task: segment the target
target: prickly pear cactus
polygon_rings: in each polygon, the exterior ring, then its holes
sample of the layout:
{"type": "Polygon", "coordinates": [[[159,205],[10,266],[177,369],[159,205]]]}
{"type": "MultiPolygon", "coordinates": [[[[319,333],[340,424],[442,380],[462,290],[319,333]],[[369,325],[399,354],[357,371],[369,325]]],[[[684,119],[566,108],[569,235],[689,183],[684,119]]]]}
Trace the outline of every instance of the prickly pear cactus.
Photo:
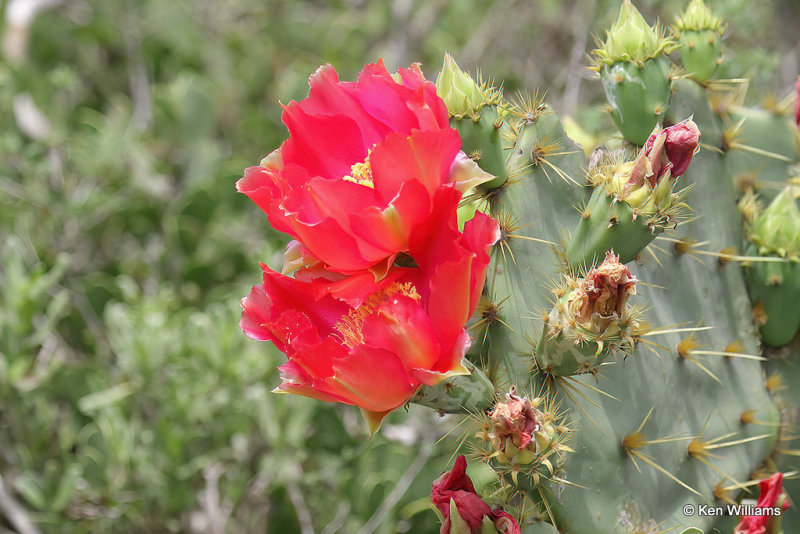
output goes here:
{"type": "MultiPolygon", "coordinates": [[[[757,479],[776,471],[797,472],[798,464],[790,442],[800,403],[795,385],[800,367],[798,247],[800,234],[797,187],[787,184],[798,159],[797,127],[785,103],[745,109],[740,82],[713,78],[721,59],[724,24],[701,0],[694,0],[676,20],[669,35],[650,25],[627,0],[594,58],[614,122],[627,142],[580,148],[566,134],[555,111],[539,96],[508,98],[488,83],[471,79],[448,55],[437,84],[467,153],[496,178],[475,188],[463,204],[496,217],[501,228],[481,303],[470,327],[474,343],[468,355],[476,371],[419,392],[415,400],[445,412],[467,412],[473,427],[465,433],[474,461],[484,461],[496,471],[495,490],[488,498],[515,512],[524,532],[597,533],[650,533],[719,527],[731,532],[738,519],[694,514],[704,506],[720,507],[749,498],[757,479]],[[677,66],[668,55],[678,48],[677,66]],[[583,155],[596,148],[589,163],[583,155]]],[[[784,532],[795,532],[797,520],[789,509],[783,522],[784,532]]]]}

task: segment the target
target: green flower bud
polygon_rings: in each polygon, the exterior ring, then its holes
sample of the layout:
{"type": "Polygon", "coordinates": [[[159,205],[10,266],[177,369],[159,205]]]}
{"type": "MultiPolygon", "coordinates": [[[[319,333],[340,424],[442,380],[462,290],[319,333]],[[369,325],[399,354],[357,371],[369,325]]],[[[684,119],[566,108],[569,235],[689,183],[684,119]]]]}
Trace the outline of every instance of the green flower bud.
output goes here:
{"type": "Polygon", "coordinates": [[[797,199],[800,198],[800,187],[793,185],[789,185],[774,199],[763,213],[755,216],[748,229],[748,239],[759,247],[759,253],[763,255],[776,255],[789,258],[800,259],[800,210],[797,199]]]}
{"type": "Polygon", "coordinates": [[[672,30],[680,45],[680,55],[685,69],[692,78],[702,81],[710,79],[722,61],[722,36],[725,30],[722,19],[713,12],[700,0],[693,0],[684,13],[677,18],[672,30]]]}
{"type": "Polygon", "coordinates": [[[499,101],[499,92],[485,84],[478,83],[467,73],[459,68],[452,56],[445,54],[443,67],[436,81],[437,92],[446,104],[451,117],[461,118],[470,115],[475,115],[484,107],[488,105],[496,105],[499,101]]]}
{"type": "Polygon", "coordinates": [[[673,47],[674,42],[665,37],[658,26],[651,27],[635,7],[630,0],[624,0],[617,21],[606,33],[606,39],[602,47],[593,52],[598,63],[611,64],[622,61],[641,63],[665,53],[669,53],[673,47]]]}
{"type": "Polygon", "coordinates": [[[722,34],[725,28],[722,18],[717,15],[706,6],[702,0],[692,0],[688,7],[681,15],[677,17],[673,29],[678,36],[680,36],[680,32],[688,30],[699,31],[711,30],[717,33],[722,34]]]}

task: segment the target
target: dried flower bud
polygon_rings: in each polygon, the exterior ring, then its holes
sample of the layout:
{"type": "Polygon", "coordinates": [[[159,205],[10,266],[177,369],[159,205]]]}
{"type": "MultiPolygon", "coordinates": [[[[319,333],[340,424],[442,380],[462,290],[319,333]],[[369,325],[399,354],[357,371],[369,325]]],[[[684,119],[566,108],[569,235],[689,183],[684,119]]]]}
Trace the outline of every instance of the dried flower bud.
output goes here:
{"type": "Polygon", "coordinates": [[[503,443],[510,438],[515,447],[519,449],[524,449],[530,444],[534,437],[534,433],[539,430],[542,424],[542,414],[531,406],[529,399],[517,396],[513,386],[506,396],[506,401],[497,403],[494,410],[490,415],[493,426],[493,440],[503,443]]]}
{"type": "Polygon", "coordinates": [[[602,263],[597,267],[590,270],[568,297],[567,305],[570,315],[585,328],[599,334],[613,321],[622,317],[624,308],[630,295],[635,294],[636,279],[625,265],[619,262],[619,257],[609,252],[602,263]]]}
{"type": "Polygon", "coordinates": [[[513,385],[503,401],[498,401],[477,436],[488,442],[487,457],[494,460],[493,467],[502,472],[509,472],[516,485],[519,472],[527,473],[534,483],[538,483],[539,477],[544,468],[552,475],[553,467],[550,457],[556,452],[556,463],[560,461],[560,453],[572,451],[563,444],[568,428],[564,425],[555,422],[558,415],[547,407],[543,412],[537,407],[544,400],[537,398],[532,400],[518,395],[513,385]]]}

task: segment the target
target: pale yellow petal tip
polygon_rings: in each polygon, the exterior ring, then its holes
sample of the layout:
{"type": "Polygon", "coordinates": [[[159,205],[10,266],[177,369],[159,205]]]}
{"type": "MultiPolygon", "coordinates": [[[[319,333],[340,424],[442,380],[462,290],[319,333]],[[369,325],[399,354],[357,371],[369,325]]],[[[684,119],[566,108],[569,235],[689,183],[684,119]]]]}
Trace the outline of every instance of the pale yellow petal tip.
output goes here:
{"type": "Polygon", "coordinates": [[[383,260],[368,268],[368,271],[373,275],[376,282],[377,282],[385,278],[393,264],[398,254],[392,254],[392,255],[383,260]]]}
{"type": "Polygon", "coordinates": [[[444,377],[456,376],[465,375],[469,375],[473,373],[471,371],[465,364],[463,359],[462,361],[458,363],[456,367],[450,371],[444,374],[444,377]]]}
{"type": "Polygon", "coordinates": [[[283,167],[282,153],[279,147],[262,159],[260,163],[260,166],[268,170],[277,171],[281,170],[283,167]]]}
{"type": "Polygon", "coordinates": [[[374,436],[374,435],[380,427],[383,419],[386,415],[393,410],[389,410],[381,412],[375,412],[360,408],[362,415],[367,423],[369,428],[370,437],[374,436]]]}
{"type": "Polygon", "coordinates": [[[459,152],[451,166],[450,173],[450,177],[453,184],[462,194],[466,194],[469,190],[481,184],[495,179],[497,177],[482,169],[477,163],[463,152],[459,152]]]}

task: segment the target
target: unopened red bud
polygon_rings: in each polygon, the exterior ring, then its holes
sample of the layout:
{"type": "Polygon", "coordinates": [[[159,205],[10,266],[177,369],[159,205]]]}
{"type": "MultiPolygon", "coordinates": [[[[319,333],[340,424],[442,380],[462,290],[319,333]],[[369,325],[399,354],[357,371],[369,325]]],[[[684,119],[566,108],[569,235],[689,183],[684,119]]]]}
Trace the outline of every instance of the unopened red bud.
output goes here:
{"type": "Polygon", "coordinates": [[[654,148],[660,158],[657,162],[650,158],[654,174],[659,178],[669,170],[671,177],[678,177],[686,171],[699,144],[700,132],[695,122],[690,118],[652,134],[645,145],[645,150],[649,157],[654,148]],[[663,135],[663,155],[658,146],[658,142],[663,135]]]}

